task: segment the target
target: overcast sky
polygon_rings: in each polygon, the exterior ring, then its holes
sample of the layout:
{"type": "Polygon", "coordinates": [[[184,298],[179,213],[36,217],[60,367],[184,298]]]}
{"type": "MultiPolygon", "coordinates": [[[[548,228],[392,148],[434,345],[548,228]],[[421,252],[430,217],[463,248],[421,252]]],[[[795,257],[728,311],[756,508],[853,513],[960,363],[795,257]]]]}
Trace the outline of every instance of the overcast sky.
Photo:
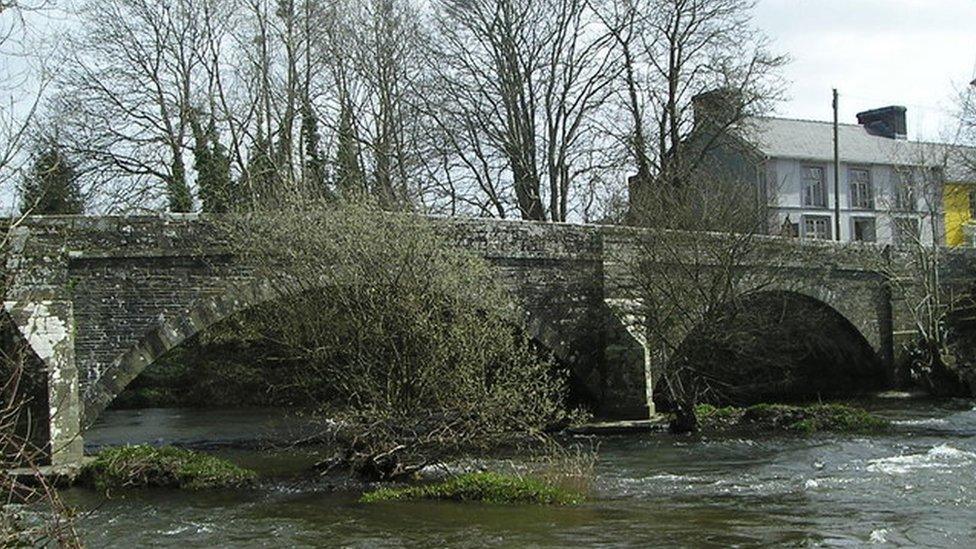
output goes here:
{"type": "Polygon", "coordinates": [[[933,140],[940,137],[941,127],[951,124],[950,112],[954,95],[976,77],[976,0],[758,0],[755,23],[771,37],[775,48],[793,58],[785,73],[789,83],[789,100],[779,107],[778,115],[823,120],[831,119],[831,89],[837,87],[841,96],[841,122],[855,122],[855,114],[861,110],[894,104],[908,107],[909,137],[933,140]]]}

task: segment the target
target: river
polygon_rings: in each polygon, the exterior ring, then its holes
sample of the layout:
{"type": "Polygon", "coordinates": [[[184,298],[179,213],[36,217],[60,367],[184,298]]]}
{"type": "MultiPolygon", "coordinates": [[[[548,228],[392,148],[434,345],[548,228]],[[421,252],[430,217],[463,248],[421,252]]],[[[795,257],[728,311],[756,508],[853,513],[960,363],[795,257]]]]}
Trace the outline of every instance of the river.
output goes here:
{"type": "Polygon", "coordinates": [[[66,499],[82,511],[78,526],[91,547],[178,546],[182,547],[407,546],[507,547],[512,546],[705,546],[800,545],[853,546],[872,544],[976,547],[976,410],[971,402],[890,398],[870,400],[866,405],[896,423],[896,432],[878,436],[782,436],[753,439],[729,437],[678,437],[657,433],[601,437],[595,498],[577,508],[437,503],[358,504],[354,493],[315,483],[293,481],[292,475],[311,461],[310,450],[261,450],[247,443],[279,435],[293,423],[280,412],[265,410],[131,410],[106,412],[87,437],[89,448],[122,443],[175,443],[191,446],[210,445],[217,454],[258,470],[267,478],[255,490],[194,492],[151,490],[105,496],[79,488],[66,491],[66,499]]]}

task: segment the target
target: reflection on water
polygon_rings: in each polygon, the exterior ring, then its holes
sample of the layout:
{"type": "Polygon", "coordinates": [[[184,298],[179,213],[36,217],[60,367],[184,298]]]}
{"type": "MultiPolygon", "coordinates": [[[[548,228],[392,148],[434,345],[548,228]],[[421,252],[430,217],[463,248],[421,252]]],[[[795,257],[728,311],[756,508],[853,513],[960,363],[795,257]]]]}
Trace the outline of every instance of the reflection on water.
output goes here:
{"type": "MultiPolygon", "coordinates": [[[[125,547],[173,545],[192,547],[237,546],[494,546],[801,545],[858,545],[874,543],[919,546],[974,546],[976,537],[976,413],[971,404],[885,401],[878,411],[897,422],[899,432],[882,436],[775,437],[753,440],[730,438],[679,438],[658,434],[605,438],[601,443],[597,499],[577,508],[503,507],[472,504],[417,503],[360,505],[353,494],[289,480],[286,475],[311,463],[313,450],[218,448],[219,454],[262,471],[272,478],[255,490],[199,493],[172,491],[131,492],[106,501],[92,492],[71,489],[68,499],[81,507],[95,509],[80,524],[92,547],[125,547]]],[[[282,412],[242,411],[152,410],[107,412],[88,438],[88,443],[241,441],[273,437],[281,427],[297,428],[282,412]]]]}

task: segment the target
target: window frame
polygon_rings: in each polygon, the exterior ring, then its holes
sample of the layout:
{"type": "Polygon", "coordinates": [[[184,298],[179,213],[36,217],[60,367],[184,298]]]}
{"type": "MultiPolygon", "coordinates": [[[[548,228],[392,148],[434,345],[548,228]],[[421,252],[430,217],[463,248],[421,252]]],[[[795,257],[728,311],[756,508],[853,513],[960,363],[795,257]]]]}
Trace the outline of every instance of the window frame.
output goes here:
{"type": "Polygon", "coordinates": [[[917,173],[915,168],[896,167],[892,168],[897,181],[893,184],[895,199],[894,210],[900,212],[917,212],[918,208],[918,198],[915,185],[917,173]]]}
{"type": "MultiPolygon", "coordinates": [[[[801,238],[815,240],[827,240],[829,241],[834,239],[832,219],[831,215],[811,214],[806,214],[801,216],[801,238]],[[807,228],[807,221],[823,221],[826,232],[825,231],[826,236],[822,238],[815,236],[810,236],[810,232],[807,228]]],[[[818,231],[814,230],[813,234],[816,235],[818,231]]]]}
{"type": "Polygon", "coordinates": [[[800,181],[801,205],[808,208],[827,209],[829,202],[829,195],[827,181],[827,170],[822,166],[810,164],[800,164],[800,181]],[[806,170],[817,170],[820,174],[819,182],[820,190],[820,195],[822,199],[822,204],[819,204],[811,198],[811,202],[807,203],[807,181],[813,181],[812,179],[808,179],[805,174],[806,170]]]}
{"type": "Polygon", "coordinates": [[[849,205],[851,210],[866,211],[875,211],[875,196],[872,173],[870,167],[856,166],[849,166],[847,170],[847,176],[849,199],[849,205]],[[863,185],[867,186],[863,189],[866,191],[867,201],[856,201],[854,197],[861,198],[861,192],[856,192],[856,185],[863,185]],[[854,178],[854,173],[862,173],[866,175],[866,181],[861,181],[854,178]]]}
{"type": "Polygon", "coordinates": [[[877,217],[869,216],[852,216],[851,219],[850,233],[852,242],[863,242],[876,243],[878,238],[877,227],[877,217]],[[873,238],[870,240],[856,239],[857,232],[856,229],[858,223],[866,221],[871,222],[873,231],[873,238]]]}

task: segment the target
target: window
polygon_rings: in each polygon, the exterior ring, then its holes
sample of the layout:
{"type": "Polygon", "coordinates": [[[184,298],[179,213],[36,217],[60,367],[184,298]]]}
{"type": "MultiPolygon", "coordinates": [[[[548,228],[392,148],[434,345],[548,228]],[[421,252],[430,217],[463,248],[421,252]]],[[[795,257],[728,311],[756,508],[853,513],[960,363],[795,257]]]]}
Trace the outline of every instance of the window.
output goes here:
{"type": "Polygon", "coordinates": [[[911,212],[916,211],[917,203],[915,188],[915,178],[912,170],[907,168],[894,168],[893,174],[895,185],[895,209],[901,211],[907,211],[911,212]]]}
{"type": "Polygon", "coordinates": [[[971,219],[976,219],[976,185],[970,188],[968,195],[969,203],[969,213],[971,219]]]}
{"type": "Polygon", "coordinates": [[[862,217],[855,217],[852,221],[852,235],[854,241],[865,242],[876,242],[876,223],[874,218],[862,217]]]}
{"type": "Polygon", "coordinates": [[[901,218],[894,218],[893,232],[894,242],[897,245],[908,245],[920,242],[920,224],[919,219],[915,218],[899,217],[901,218]]]}
{"type": "Polygon", "coordinates": [[[824,176],[825,172],[822,167],[808,166],[801,167],[802,181],[803,205],[823,208],[827,207],[827,197],[825,180],[824,176]]]}
{"type": "Polygon", "coordinates": [[[871,210],[874,209],[874,202],[870,171],[867,169],[853,168],[848,171],[848,178],[850,187],[851,209],[871,210]]]}
{"type": "Polygon", "coordinates": [[[803,216],[803,238],[828,240],[832,239],[831,220],[830,216],[803,216]]]}

